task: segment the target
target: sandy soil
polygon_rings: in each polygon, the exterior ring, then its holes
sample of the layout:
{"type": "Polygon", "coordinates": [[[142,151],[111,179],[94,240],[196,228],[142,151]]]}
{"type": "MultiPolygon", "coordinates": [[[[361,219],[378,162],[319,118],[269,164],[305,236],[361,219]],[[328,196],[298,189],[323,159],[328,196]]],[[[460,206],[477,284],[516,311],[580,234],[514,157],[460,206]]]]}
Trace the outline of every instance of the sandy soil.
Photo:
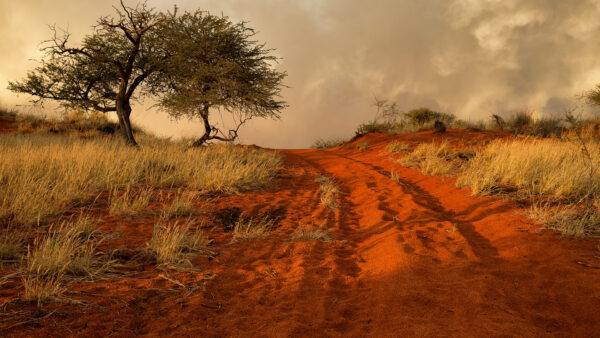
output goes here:
{"type": "MultiPolygon", "coordinates": [[[[198,271],[159,271],[140,255],[151,235],[154,217],[150,215],[133,221],[111,218],[98,210],[102,231],[122,234],[102,244],[104,250],[119,248],[117,272],[98,281],[74,283],[65,291],[64,300],[45,305],[42,309],[15,301],[8,303],[0,320],[0,331],[7,336],[169,336],[262,336],[266,337],[335,336],[418,336],[422,337],[445,336],[566,336],[592,337],[600,335],[600,269],[600,253],[597,239],[565,239],[554,233],[543,231],[522,214],[523,207],[514,201],[471,196],[469,189],[457,189],[452,178],[424,176],[414,169],[403,168],[391,161],[383,149],[391,140],[398,139],[414,144],[436,138],[467,144],[504,136],[500,133],[485,133],[451,130],[443,136],[426,132],[397,136],[369,135],[344,146],[328,150],[285,150],[286,168],[270,190],[220,198],[210,204],[211,221],[203,225],[215,241],[212,249],[219,255],[213,258],[199,257],[193,261],[198,271]],[[278,227],[267,239],[231,242],[231,235],[222,226],[242,210],[252,215],[270,215],[277,218],[278,227]],[[334,177],[341,187],[340,208],[334,212],[319,204],[319,185],[313,180],[322,175],[334,177]],[[289,240],[299,223],[318,225],[326,220],[335,242],[289,240]],[[369,149],[361,152],[352,145],[360,141],[369,141],[369,149]],[[388,177],[392,168],[400,174],[400,185],[388,177]]],[[[0,291],[0,302],[18,296],[18,281],[12,281],[0,291]]]]}

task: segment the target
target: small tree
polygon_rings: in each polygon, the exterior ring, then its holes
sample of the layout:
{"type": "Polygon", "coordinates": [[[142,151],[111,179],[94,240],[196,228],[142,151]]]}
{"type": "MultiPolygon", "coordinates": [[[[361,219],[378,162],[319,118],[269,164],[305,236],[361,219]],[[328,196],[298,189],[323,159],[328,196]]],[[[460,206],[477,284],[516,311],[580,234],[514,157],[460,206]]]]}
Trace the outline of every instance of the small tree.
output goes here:
{"type": "Polygon", "coordinates": [[[169,54],[156,46],[160,37],[155,33],[157,25],[166,19],[165,15],[155,12],[147,7],[145,3],[139,4],[134,8],[126,6],[121,0],[121,8],[116,8],[116,17],[103,17],[98,20],[93,33],[85,37],[80,47],[73,47],[69,45],[70,34],[66,31],[61,31],[52,26],[53,36],[42,49],[45,53],[41,66],[30,72],[22,82],[9,82],[9,89],[15,92],[29,94],[35,97],[32,101],[37,104],[46,99],[56,100],[66,107],[89,109],[104,112],[116,111],[122,134],[129,145],[137,145],[133,135],[130,121],[131,107],[130,103],[139,87],[150,75],[158,70],[162,61],[166,60],[169,54]]]}
{"type": "Polygon", "coordinates": [[[171,18],[161,28],[170,39],[163,40],[163,49],[175,51],[165,63],[163,70],[152,75],[150,79],[151,93],[160,96],[158,107],[174,117],[200,118],[204,124],[204,134],[194,142],[192,146],[199,146],[211,140],[232,141],[238,137],[239,128],[246,122],[254,117],[279,118],[281,110],[286,106],[284,101],[278,100],[283,80],[287,73],[273,69],[273,63],[278,60],[265,45],[252,40],[256,33],[243,22],[233,23],[226,17],[215,16],[203,11],[198,11],[171,18]],[[210,122],[210,108],[222,109],[232,114],[235,126],[226,133],[210,122]]]}

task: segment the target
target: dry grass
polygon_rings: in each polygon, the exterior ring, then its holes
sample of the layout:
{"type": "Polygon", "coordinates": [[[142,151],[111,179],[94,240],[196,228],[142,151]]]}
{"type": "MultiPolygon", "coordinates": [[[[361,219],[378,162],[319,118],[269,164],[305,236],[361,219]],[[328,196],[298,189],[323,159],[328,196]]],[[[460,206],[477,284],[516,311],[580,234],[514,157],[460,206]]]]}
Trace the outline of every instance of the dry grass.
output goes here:
{"type": "Polygon", "coordinates": [[[411,150],[410,146],[405,143],[396,141],[392,141],[385,148],[387,152],[392,153],[403,153],[410,152],[411,150]]]}
{"type": "Polygon", "coordinates": [[[399,164],[408,167],[418,166],[420,171],[427,175],[436,175],[449,176],[455,174],[458,170],[464,159],[469,158],[471,155],[469,150],[458,150],[445,143],[438,144],[428,143],[419,145],[413,152],[397,160],[399,164]]]}
{"type": "Polygon", "coordinates": [[[330,242],[333,240],[330,235],[331,229],[326,228],[326,221],[318,227],[300,224],[292,235],[292,239],[301,240],[317,240],[325,242],[330,242]]]}
{"type": "Polygon", "coordinates": [[[338,200],[338,195],[340,191],[338,186],[334,179],[330,177],[323,176],[316,179],[315,181],[320,184],[320,191],[321,189],[320,199],[322,204],[327,207],[334,210],[339,207],[338,200]]]}
{"type": "Polygon", "coordinates": [[[82,239],[76,229],[66,227],[62,226],[57,232],[50,229],[49,233],[45,237],[35,240],[33,248],[29,250],[26,259],[25,269],[26,275],[33,275],[43,278],[57,278],[62,275],[95,277],[107,267],[99,261],[95,254],[95,247],[93,243],[86,239],[82,239]]]}
{"type": "Polygon", "coordinates": [[[564,236],[577,238],[593,236],[600,237],[600,210],[596,209],[587,209],[572,205],[560,206],[553,206],[541,205],[538,203],[532,206],[529,212],[530,217],[545,225],[546,228],[560,232],[564,236]]]}
{"type": "Polygon", "coordinates": [[[317,139],[310,148],[320,149],[324,149],[331,148],[339,146],[345,142],[345,140],[341,139],[331,139],[327,140],[323,139],[317,139]]]}
{"type": "Polygon", "coordinates": [[[185,187],[192,190],[210,193],[233,193],[265,187],[272,181],[282,163],[281,155],[265,150],[219,145],[190,149],[183,143],[172,142],[144,136],[139,138],[141,149],[130,149],[117,137],[109,137],[86,139],[68,136],[59,137],[40,134],[25,135],[14,133],[0,135],[0,219],[0,223],[29,224],[43,223],[66,208],[86,203],[95,194],[102,191],[110,191],[115,187],[133,186],[142,184],[152,187],[185,187]]]}
{"type": "Polygon", "coordinates": [[[34,274],[30,275],[26,275],[22,280],[24,289],[23,298],[25,301],[36,303],[40,305],[53,299],[62,292],[60,277],[55,277],[47,279],[46,278],[42,278],[34,274]]]}
{"type": "Polygon", "coordinates": [[[355,148],[356,148],[361,151],[366,151],[369,147],[369,143],[365,141],[360,142],[356,143],[355,148]]]}
{"type": "Polygon", "coordinates": [[[198,253],[208,253],[210,242],[206,237],[202,231],[191,231],[189,222],[179,226],[178,222],[168,225],[160,224],[160,222],[155,224],[153,234],[150,243],[150,248],[154,255],[158,264],[164,266],[177,266],[186,265],[191,266],[190,257],[198,253]]]}
{"type": "MultiPolygon", "coordinates": [[[[479,151],[475,157],[469,162],[456,183],[460,186],[470,186],[475,194],[486,195],[494,193],[498,186],[513,186],[535,195],[551,195],[561,198],[574,201],[586,195],[592,190],[594,196],[600,196],[600,173],[596,172],[590,182],[589,168],[579,150],[576,146],[570,143],[552,139],[544,140],[523,140],[495,141],[479,151]]],[[[591,148],[593,161],[596,168],[600,165],[600,152],[597,144],[591,148]]]]}
{"type": "Polygon", "coordinates": [[[131,185],[127,185],[124,191],[122,192],[114,188],[110,195],[109,204],[109,212],[111,216],[128,217],[133,217],[142,215],[150,203],[153,194],[151,189],[145,188],[137,190],[132,188],[131,185]]]}
{"type": "Polygon", "coordinates": [[[0,231],[0,260],[13,260],[18,258],[20,254],[23,247],[24,241],[23,236],[14,229],[8,229],[8,228],[0,231]]]}
{"type": "Polygon", "coordinates": [[[400,178],[400,177],[399,173],[392,169],[390,172],[390,178],[397,183],[401,184],[402,182],[400,178]]]}
{"type": "Polygon", "coordinates": [[[274,227],[274,221],[268,217],[256,218],[252,217],[248,218],[241,216],[236,222],[233,228],[233,241],[239,240],[250,239],[259,239],[264,238],[271,232],[274,227]]]}
{"type": "Polygon", "coordinates": [[[98,223],[82,212],[74,222],[67,223],[67,226],[79,237],[83,239],[88,239],[98,234],[97,226],[98,228],[98,223]]]}
{"type": "Polygon", "coordinates": [[[163,217],[169,218],[186,217],[197,215],[198,211],[193,202],[194,198],[194,194],[189,193],[185,194],[176,196],[173,200],[163,211],[163,217]]]}

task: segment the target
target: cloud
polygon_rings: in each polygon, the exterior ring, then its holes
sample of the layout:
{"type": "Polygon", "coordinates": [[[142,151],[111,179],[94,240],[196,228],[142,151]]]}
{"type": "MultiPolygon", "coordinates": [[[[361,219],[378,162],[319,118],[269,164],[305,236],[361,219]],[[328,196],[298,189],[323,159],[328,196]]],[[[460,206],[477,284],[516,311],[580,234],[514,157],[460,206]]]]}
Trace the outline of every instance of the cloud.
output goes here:
{"type": "MultiPolygon", "coordinates": [[[[381,0],[369,3],[358,0],[320,0],[298,1],[262,0],[253,1],[233,0],[176,1],[181,9],[204,9],[223,14],[236,21],[246,20],[261,33],[257,36],[283,58],[278,67],[288,72],[284,97],[290,105],[279,121],[255,121],[242,130],[243,141],[273,147],[307,147],[316,137],[350,137],[356,125],[373,117],[373,96],[395,100],[402,109],[425,106],[454,113],[462,118],[474,120],[487,117],[491,113],[530,109],[544,109],[548,114],[559,113],[576,103],[576,96],[600,81],[600,46],[596,41],[599,31],[600,2],[593,0],[564,1],[554,0],[491,0],[411,1],[381,0]]],[[[35,46],[47,36],[44,24],[69,22],[71,30],[86,32],[99,15],[110,13],[111,2],[21,1],[0,3],[0,11],[11,20],[0,20],[0,33],[5,39],[0,45],[9,54],[0,56],[0,101],[13,101],[12,94],[2,91],[6,80],[21,77],[32,64],[25,61],[35,55],[35,46]]],[[[146,113],[142,107],[132,117],[147,127],[174,136],[198,134],[201,130],[199,125],[186,122],[170,123],[162,114],[146,113]]],[[[149,3],[161,9],[170,9],[174,2],[156,0],[149,3]]]]}

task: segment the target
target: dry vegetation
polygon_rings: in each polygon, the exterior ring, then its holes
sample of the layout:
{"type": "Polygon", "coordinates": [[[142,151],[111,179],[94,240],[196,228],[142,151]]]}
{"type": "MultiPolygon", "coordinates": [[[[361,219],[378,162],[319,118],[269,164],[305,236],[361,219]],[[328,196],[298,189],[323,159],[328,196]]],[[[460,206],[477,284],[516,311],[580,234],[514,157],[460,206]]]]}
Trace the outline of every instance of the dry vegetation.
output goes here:
{"type": "MultiPolygon", "coordinates": [[[[193,199],[202,194],[233,194],[269,186],[282,164],[282,157],[275,152],[219,144],[190,149],[185,142],[172,142],[141,134],[140,148],[132,148],[106,130],[105,120],[93,118],[47,121],[37,118],[3,114],[15,121],[17,132],[0,134],[0,217],[0,260],[14,265],[14,276],[22,280],[22,299],[40,304],[56,298],[72,280],[95,279],[110,269],[113,264],[109,256],[98,252],[97,247],[107,236],[98,230],[98,223],[88,212],[93,208],[103,208],[111,216],[133,218],[156,212],[149,209],[150,204],[162,199],[164,190],[168,196],[174,196],[163,208],[149,244],[149,251],[159,267],[190,267],[193,255],[210,253],[209,246],[211,242],[203,232],[190,230],[191,218],[182,224],[178,218],[194,216],[199,213],[193,199]],[[73,208],[81,211],[71,216],[73,208]]],[[[257,236],[259,230],[269,228],[273,225],[250,219],[247,223],[240,222],[236,228],[237,238],[257,236]]]]}
{"type": "Polygon", "coordinates": [[[250,239],[259,239],[264,238],[273,230],[274,226],[274,220],[266,216],[259,218],[257,218],[241,216],[236,222],[233,227],[233,241],[239,240],[250,239]]]}
{"type": "Polygon", "coordinates": [[[323,176],[316,179],[315,181],[320,184],[320,191],[321,189],[320,197],[321,203],[325,206],[333,210],[337,209],[339,207],[338,198],[338,194],[340,193],[339,188],[337,184],[333,178],[325,176],[323,176]]]}
{"type": "Polygon", "coordinates": [[[292,235],[292,239],[299,240],[318,240],[324,242],[330,242],[333,240],[330,235],[332,230],[326,227],[326,222],[317,227],[313,225],[309,226],[309,225],[300,224],[292,235]]]}
{"type": "Polygon", "coordinates": [[[150,243],[150,248],[158,265],[167,267],[174,266],[191,266],[190,258],[197,254],[205,254],[210,253],[209,247],[210,241],[202,231],[190,231],[190,226],[189,221],[180,226],[177,221],[171,224],[161,224],[161,222],[155,224],[153,234],[150,243]]]}
{"type": "Polygon", "coordinates": [[[404,166],[409,167],[418,166],[422,172],[428,175],[438,175],[447,176],[455,174],[464,161],[473,156],[473,151],[469,149],[458,149],[453,147],[446,143],[436,144],[431,143],[418,145],[413,151],[398,159],[398,163],[404,166]]]}
{"type": "Polygon", "coordinates": [[[44,222],[69,207],[85,204],[102,191],[111,191],[111,213],[118,215],[141,212],[151,197],[149,190],[141,190],[136,186],[143,185],[149,188],[165,188],[180,187],[206,193],[235,193],[267,186],[274,177],[281,164],[281,157],[276,153],[260,150],[221,145],[190,149],[183,144],[149,137],[141,138],[141,148],[136,150],[126,147],[120,139],[110,137],[89,139],[65,136],[60,138],[41,134],[6,134],[0,136],[0,155],[3,159],[0,166],[0,222],[29,225],[44,222]]]}

